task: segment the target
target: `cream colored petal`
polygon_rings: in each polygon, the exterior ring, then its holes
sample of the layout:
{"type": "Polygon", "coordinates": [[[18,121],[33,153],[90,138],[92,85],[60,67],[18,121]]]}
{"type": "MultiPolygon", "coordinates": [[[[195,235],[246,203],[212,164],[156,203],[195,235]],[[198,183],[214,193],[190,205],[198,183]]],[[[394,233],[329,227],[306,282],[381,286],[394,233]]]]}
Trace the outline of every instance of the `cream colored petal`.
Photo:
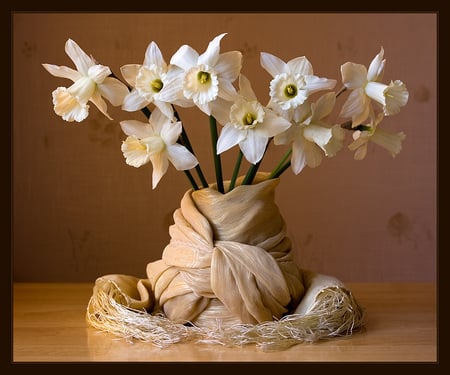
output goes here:
{"type": "Polygon", "coordinates": [[[219,58],[220,50],[220,42],[222,38],[226,35],[226,33],[222,33],[214,38],[208,45],[207,49],[206,50],[203,54],[199,56],[198,60],[198,64],[203,64],[207,65],[211,67],[215,66],[219,58]]]}
{"type": "Polygon", "coordinates": [[[74,96],[70,94],[66,87],[59,87],[53,91],[52,95],[55,113],[60,116],[66,121],[71,122],[73,121],[80,122],[87,118],[89,113],[89,106],[85,103],[80,103],[74,96]]]}
{"type": "Polygon", "coordinates": [[[74,82],[80,78],[81,74],[77,71],[68,67],[64,66],[60,66],[49,64],[42,64],[45,69],[51,74],[54,76],[58,77],[65,78],[72,80],[74,82]]]}
{"type": "Polygon", "coordinates": [[[193,169],[198,163],[197,158],[183,146],[178,144],[174,144],[168,147],[167,146],[167,151],[168,157],[170,161],[178,171],[193,169]]]}
{"type": "Polygon", "coordinates": [[[68,56],[69,56],[76,66],[78,71],[83,75],[87,76],[89,68],[95,64],[94,60],[85,53],[74,40],[68,39],[65,45],[65,50],[68,56]]]}
{"type": "Polygon", "coordinates": [[[133,87],[137,86],[136,85],[136,78],[142,65],[136,64],[129,64],[122,66],[120,69],[122,75],[126,82],[133,87]]]}
{"type": "Polygon", "coordinates": [[[101,95],[99,91],[97,89],[89,100],[94,103],[94,104],[108,119],[113,120],[107,112],[107,105],[105,101],[103,100],[101,95]]]}
{"type": "Polygon", "coordinates": [[[312,65],[309,61],[305,56],[301,56],[303,57],[298,57],[291,60],[287,62],[287,66],[288,66],[291,74],[298,74],[303,76],[312,75],[313,73],[313,69],[312,65]]]}
{"type": "Polygon", "coordinates": [[[382,46],[379,54],[377,54],[371,63],[368,70],[367,76],[367,80],[370,81],[377,81],[382,76],[385,64],[386,59],[383,59],[384,54],[384,50],[382,46]]]}
{"type": "Polygon", "coordinates": [[[263,68],[274,78],[279,74],[284,73],[288,73],[289,69],[287,65],[284,61],[277,57],[272,54],[264,52],[261,52],[260,57],[260,63],[263,68]]]}
{"type": "Polygon", "coordinates": [[[102,83],[97,85],[99,91],[101,95],[105,98],[114,106],[119,106],[123,104],[125,98],[129,93],[127,86],[117,79],[112,77],[107,77],[102,83]]]}
{"type": "Polygon", "coordinates": [[[367,70],[364,65],[347,62],[341,66],[341,71],[342,81],[345,87],[349,89],[355,89],[364,87],[367,81],[367,70]]]}
{"type": "Polygon", "coordinates": [[[137,120],[127,120],[119,122],[124,133],[129,136],[133,136],[139,139],[143,139],[154,135],[152,127],[147,123],[142,122],[137,120]]]}
{"type": "Polygon", "coordinates": [[[340,116],[344,118],[352,118],[352,126],[354,127],[364,122],[369,116],[371,107],[370,106],[370,100],[364,93],[363,89],[356,89],[351,92],[341,109],[340,116]]]}
{"type": "Polygon", "coordinates": [[[242,53],[238,51],[231,51],[219,55],[219,58],[214,68],[219,75],[221,79],[233,82],[237,79],[240,73],[242,65],[242,53]]]}
{"type": "Polygon", "coordinates": [[[152,188],[155,189],[161,179],[167,171],[169,164],[168,158],[166,154],[167,153],[161,152],[159,153],[155,153],[151,155],[150,159],[152,163],[153,168],[152,179],[152,188]]]}
{"type": "Polygon", "coordinates": [[[148,45],[145,55],[145,57],[143,65],[150,67],[153,64],[163,69],[164,71],[167,67],[167,65],[157,44],[153,41],[148,45]]]}
{"type": "Polygon", "coordinates": [[[140,142],[136,137],[130,135],[122,144],[121,149],[128,165],[132,166],[137,168],[143,165],[148,163],[150,160],[150,156],[145,145],[140,142]]]}

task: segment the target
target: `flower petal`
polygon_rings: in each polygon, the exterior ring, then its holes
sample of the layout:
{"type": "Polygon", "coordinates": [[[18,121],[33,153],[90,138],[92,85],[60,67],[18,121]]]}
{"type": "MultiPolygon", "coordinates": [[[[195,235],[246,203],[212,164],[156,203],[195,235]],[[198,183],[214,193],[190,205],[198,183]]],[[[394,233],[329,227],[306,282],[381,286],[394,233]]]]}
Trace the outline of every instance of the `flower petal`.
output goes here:
{"type": "Polygon", "coordinates": [[[137,138],[133,136],[129,136],[122,144],[121,149],[128,165],[132,166],[137,168],[149,162],[150,160],[150,156],[147,150],[145,145],[140,142],[137,138]]]}
{"type": "Polygon", "coordinates": [[[169,164],[168,158],[166,153],[164,152],[160,152],[162,153],[155,153],[150,156],[150,159],[152,163],[153,168],[152,179],[152,187],[154,190],[163,176],[167,171],[169,164]]]}
{"type": "Polygon", "coordinates": [[[105,101],[103,100],[99,90],[95,90],[93,94],[90,99],[90,100],[108,119],[113,120],[107,112],[107,105],[105,101]]]}
{"type": "Polygon", "coordinates": [[[340,127],[342,126],[338,125],[334,125],[331,130],[332,130],[332,135],[331,139],[325,146],[325,153],[328,157],[332,157],[336,155],[343,147],[343,143],[345,138],[345,130],[340,127]]]}
{"type": "Polygon", "coordinates": [[[139,110],[143,108],[149,104],[150,102],[145,99],[144,97],[140,96],[138,91],[134,88],[131,92],[126,95],[123,101],[122,106],[121,108],[126,111],[131,112],[139,110]]]}
{"type": "Polygon", "coordinates": [[[313,125],[309,125],[304,128],[304,135],[305,139],[316,144],[325,152],[325,146],[330,140],[332,136],[332,131],[330,128],[326,128],[321,126],[313,125]]]}
{"type": "Polygon", "coordinates": [[[402,81],[398,80],[391,82],[387,88],[385,93],[386,97],[386,104],[384,110],[385,115],[394,115],[400,112],[400,108],[406,105],[408,101],[409,94],[405,85],[402,81]]]}
{"type": "Polygon", "coordinates": [[[219,55],[218,60],[214,68],[221,78],[228,81],[233,82],[237,79],[240,73],[242,66],[242,53],[238,51],[231,51],[219,55]]]}
{"type": "Polygon", "coordinates": [[[74,82],[80,78],[81,74],[77,71],[71,68],[64,66],[60,66],[49,64],[42,64],[45,69],[51,74],[54,76],[58,77],[65,78],[72,80],[74,82]]]}
{"type": "Polygon", "coordinates": [[[210,66],[210,67],[215,66],[218,60],[220,51],[220,42],[222,38],[226,35],[226,33],[222,33],[214,38],[209,44],[206,50],[203,54],[199,56],[198,60],[198,64],[204,64],[210,66]]]}
{"type": "Polygon", "coordinates": [[[157,108],[167,117],[172,121],[176,121],[176,119],[174,115],[174,110],[173,106],[169,103],[160,101],[158,100],[154,100],[154,103],[157,108]]]}
{"type": "Polygon", "coordinates": [[[168,158],[175,168],[180,171],[183,170],[188,170],[194,168],[198,163],[197,158],[183,146],[178,144],[173,144],[167,148],[168,158]]]}
{"type": "Polygon", "coordinates": [[[307,75],[309,76],[305,76],[305,81],[306,83],[305,88],[308,92],[308,96],[309,95],[318,91],[323,90],[330,90],[334,88],[336,84],[336,80],[319,77],[312,75],[307,75]]]}
{"type": "Polygon", "coordinates": [[[265,113],[264,121],[251,130],[260,136],[269,138],[281,133],[289,128],[291,126],[291,122],[282,117],[277,115],[272,111],[266,108],[265,113]]]}
{"type": "MultiPolygon", "coordinates": [[[[176,69],[172,69],[170,74],[167,75],[166,80],[162,89],[158,94],[158,100],[175,104],[175,102],[181,100],[185,100],[183,93],[183,85],[184,71],[178,68],[176,69]]],[[[192,103],[191,99],[188,103],[192,103]]]]}
{"type": "Polygon", "coordinates": [[[247,77],[242,74],[239,77],[239,88],[240,86],[239,94],[249,101],[255,101],[258,99],[257,98],[251,86],[251,84],[247,77]]]}
{"type": "Polygon", "coordinates": [[[124,133],[129,136],[133,136],[139,139],[143,139],[154,135],[152,127],[147,123],[135,120],[127,120],[119,122],[124,133]]]}
{"type": "Polygon", "coordinates": [[[152,41],[147,48],[143,65],[149,67],[153,64],[165,70],[167,67],[167,65],[157,44],[153,41],[152,41]]]}
{"type": "Polygon", "coordinates": [[[313,73],[313,69],[311,64],[308,59],[304,56],[300,57],[298,57],[291,60],[287,62],[287,66],[288,66],[291,74],[297,74],[305,76],[314,74],[313,73]]]}
{"type": "Polygon", "coordinates": [[[307,165],[311,168],[315,168],[319,166],[321,164],[323,157],[323,153],[320,147],[315,144],[316,143],[310,142],[305,142],[305,149],[304,149],[306,160],[307,165]]]}
{"type": "Polygon", "coordinates": [[[112,77],[106,77],[103,83],[97,85],[99,91],[101,95],[107,99],[113,106],[118,106],[123,103],[125,98],[129,93],[127,86],[117,79],[112,77]]]}
{"type": "Polygon", "coordinates": [[[172,124],[168,118],[166,118],[166,121],[163,126],[161,130],[160,135],[166,145],[172,145],[176,143],[182,131],[182,124],[180,121],[173,123],[172,124]]]}
{"type": "Polygon", "coordinates": [[[214,118],[223,126],[229,122],[230,122],[230,110],[233,103],[229,101],[227,101],[221,98],[217,98],[216,100],[210,103],[211,113],[214,118]]]}
{"type": "Polygon", "coordinates": [[[171,126],[170,119],[165,116],[157,107],[151,114],[149,120],[149,122],[153,128],[155,132],[155,134],[161,134],[162,131],[165,126],[171,126]]]}
{"type": "Polygon", "coordinates": [[[182,45],[171,58],[170,63],[179,67],[186,71],[192,67],[197,65],[199,56],[197,52],[191,47],[187,45],[182,45]]]}
{"type": "Polygon", "coordinates": [[[80,102],[72,95],[69,92],[66,87],[59,87],[53,91],[52,95],[55,113],[60,116],[66,121],[70,122],[75,121],[80,122],[87,118],[89,113],[89,105],[80,102]]]}
{"type": "Polygon", "coordinates": [[[377,81],[381,76],[383,72],[386,60],[383,59],[384,54],[384,50],[382,46],[379,54],[377,54],[371,63],[368,70],[367,76],[367,80],[370,81],[377,81]]]}
{"type": "Polygon", "coordinates": [[[136,78],[140,69],[142,65],[136,64],[129,64],[122,66],[120,69],[122,75],[126,82],[133,87],[137,86],[136,85],[136,78]]]}
{"type": "Polygon", "coordinates": [[[370,137],[370,141],[371,141],[384,148],[389,151],[392,157],[394,157],[401,151],[402,147],[402,142],[406,137],[405,133],[401,132],[395,134],[387,132],[381,129],[377,128],[374,134],[370,137]]]}
{"type": "Polygon", "coordinates": [[[346,118],[352,118],[352,126],[354,127],[364,122],[368,117],[370,113],[370,100],[364,93],[363,88],[357,89],[351,92],[341,109],[340,116],[346,118]]]}
{"type": "Polygon", "coordinates": [[[364,65],[347,62],[341,66],[342,81],[345,87],[349,89],[355,89],[363,87],[367,81],[367,70],[364,65]]]}
{"type": "Polygon", "coordinates": [[[311,123],[322,119],[329,115],[333,109],[336,101],[336,96],[334,92],[330,92],[321,96],[315,103],[311,104],[311,108],[312,114],[311,123]]]}
{"type": "Polygon", "coordinates": [[[226,80],[219,79],[219,89],[218,96],[228,101],[231,101],[236,100],[239,95],[236,91],[236,90],[230,81],[226,80]]]}
{"type": "Polygon", "coordinates": [[[289,70],[287,65],[284,61],[277,57],[269,53],[263,52],[261,52],[260,57],[260,62],[261,66],[274,78],[277,75],[283,73],[288,73],[288,69],[289,70]]]}
{"type": "Polygon", "coordinates": [[[105,79],[107,77],[112,73],[109,67],[98,64],[91,66],[88,70],[88,75],[92,80],[98,84],[102,83],[105,79]]]}
{"type": "Polygon", "coordinates": [[[295,141],[297,135],[299,131],[299,125],[294,123],[291,127],[286,130],[285,131],[274,136],[274,144],[277,145],[288,144],[294,141],[295,141]]]}
{"type": "Polygon", "coordinates": [[[268,142],[268,138],[260,136],[254,131],[248,131],[246,138],[239,143],[240,148],[244,155],[247,161],[248,161],[252,164],[256,164],[261,160],[263,156],[268,142]]]}
{"type": "Polygon", "coordinates": [[[226,124],[223,128],[218,139],[217,144],[217,154],[220,154],[228,150],[234,146],[238,144],[245,139],[246,132],[240,130],[236,128],[230,124],[226,124]]]}
{"type": "Polygon", "coordinates": [[[306,165],[306,158],[305,149],[304,144],[305,146],[305,141],[303,137],[302,137],[293,142],[292,149],[291,163],[291,167],[293,171],[296,175],[300,173],[304,168],[306,165]]]}
{"type": "Polygon", "coordinates": [[[67,54],[71,59],[74,63],[78,71],[83,75],[87,76],[89,68],[95,64],[94,60],[85,53],[74,40],[68,39],[65,45],[65,50],[67,54]]]}

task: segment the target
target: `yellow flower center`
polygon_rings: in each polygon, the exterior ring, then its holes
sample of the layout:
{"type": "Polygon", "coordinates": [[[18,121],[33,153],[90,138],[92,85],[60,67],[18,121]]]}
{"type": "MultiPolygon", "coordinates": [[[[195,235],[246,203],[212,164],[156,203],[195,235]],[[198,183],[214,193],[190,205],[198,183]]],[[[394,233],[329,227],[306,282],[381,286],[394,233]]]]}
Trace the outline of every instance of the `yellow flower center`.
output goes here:
{"type": "Polygon", "coordinates": [[[249,125],[253,125],[253,124],[257,117],[252,113],[248,112],[244,117],[242,121],[243,121],[243,124],[248,126],[249,125]]]}
{"type": "Polygon", "coordinates": [[[202,84],[206,84],[210,81],[211,75],[210,77],[210,73],[202,71],[199,71],[197,75],[197,77],[198,81],[202,84]]]}
{"type": "Polygon", "coordinates": [[[156,93],[160,92],[163,87],[163,82],[159,79],[154,79],[150,84],[152,91],[156,93]]]}
{"type": "Polygon", "coordinates": [[[293,84],[290,84],[286,86],[284,90],[284,93],[286,97],[291,98],[295,97],[297,95],[298,91],[297,87],[293,84]]]}

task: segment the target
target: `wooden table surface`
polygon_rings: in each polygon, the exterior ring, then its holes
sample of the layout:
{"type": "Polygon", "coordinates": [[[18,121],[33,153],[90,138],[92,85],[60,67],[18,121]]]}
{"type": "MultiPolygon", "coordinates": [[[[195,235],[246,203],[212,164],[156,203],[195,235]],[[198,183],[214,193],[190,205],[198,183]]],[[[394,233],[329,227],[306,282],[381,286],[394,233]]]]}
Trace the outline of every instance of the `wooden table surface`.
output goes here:
{"type": "Polygon", "coordinates": [[[231,348],[208,344],[176,344],[163,349],[141,342],[129,342],[107,333],[100,332],[87,325],[85,319],[86,307],[92,292],[93,284],[53,283],[15,283],[13,290],[13,362],[108,362],[207,362],[211,361],[228,362],[335,362],[339,361],[350,362],[437,362],[437,342],[436,285],[429,283],[352,283],[345,284],[367,312],[368,321],[365,329],[348,337],[340,337],[313,343],[301,343],[283,351],[265,352],[251,345],[240,348],[231,348]]]}

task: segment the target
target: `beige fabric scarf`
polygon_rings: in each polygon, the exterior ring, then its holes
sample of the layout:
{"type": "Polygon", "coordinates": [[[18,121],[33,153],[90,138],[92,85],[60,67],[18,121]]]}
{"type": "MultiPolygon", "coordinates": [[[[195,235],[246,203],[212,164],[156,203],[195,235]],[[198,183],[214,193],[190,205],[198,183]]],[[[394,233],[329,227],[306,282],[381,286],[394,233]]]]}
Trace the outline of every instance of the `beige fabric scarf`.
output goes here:
{"type": "Polygon", "coordinates": [[[223,322],[233,323],[240,322],[252,324],[279,318],[284,314],[296,307],[304,292],[304,288],[299,270],[293,260],[290,242],[286,235],[285,224],[274,200],[274,191],[280,180],[271,178],[253,185],[236,186],[230,193],[222,194],[213,188],[186,192],[181,202],[181,207],[175,211],[174,218],[175,223],[169,228],[171,239],[164,251],[161,260],[148,264],[147,274],[154,291],[156,304],[155,309],[161,309],[168,318],[176,322],[190,321],[199,326],[214,324],[219,319],[223,322]]]}
{"type": "Polygon", "coordinates": [[[252,185],[240,185],[242,178],[237,181],[238,186],[226,194],[219,193],[214,186],[196,191],[187,190],[174,214],[174,223],[169,229],[171,239],[160,260],[147,264],[147,280],[127,275],[106,275],[97,279],[87,309],[87,321],[94,327],[123,337],[139,339],[161,347],[180,341],[193,340],[231,345],[241,345],[253,342],[264,348],[285,348],[302,341],[314,341],[321,338],[350,334],[364,325],[364,313],[348,289],[337,279],[298,268],[294,261],[290,241],[286,236],[286,225],[275,202],[275,191],[279,179],[267,179],[267,174],[258,173],[252,185]]]}

